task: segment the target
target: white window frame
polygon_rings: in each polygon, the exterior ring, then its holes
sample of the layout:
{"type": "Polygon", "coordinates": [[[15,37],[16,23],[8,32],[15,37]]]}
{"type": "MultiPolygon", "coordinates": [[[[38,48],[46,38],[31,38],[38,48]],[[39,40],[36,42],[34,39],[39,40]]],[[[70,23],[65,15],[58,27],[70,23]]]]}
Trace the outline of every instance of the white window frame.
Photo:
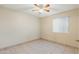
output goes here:
{"type": "Polygon", "coordinates": [[[55,17],[52,21],[52,32],[59,33],[69,33],[69,16],[63,16],[61,17],[55,17]],[[67,23],[66,27],[68,28],[64,31],[55,31],[53,25],[54,27],[54,22],[53,24],[54,20],[59,18],[59,19],[63,18],[66,17],[68,22],[67,23]]]}

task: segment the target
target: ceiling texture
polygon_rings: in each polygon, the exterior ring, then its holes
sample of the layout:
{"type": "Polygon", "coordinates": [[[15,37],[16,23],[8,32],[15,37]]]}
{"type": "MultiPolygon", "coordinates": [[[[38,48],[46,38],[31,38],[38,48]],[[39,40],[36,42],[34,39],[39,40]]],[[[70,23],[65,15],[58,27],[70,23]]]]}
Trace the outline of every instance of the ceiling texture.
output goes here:
{"type": "MultiPolygon", "coordinates": [[[[3,7],[11,9],[22,12],[33,15],[37,17],[43,17],[52,15],[58,13],[70,10],[74,9],[79,8],[79,4],[50,4],[50,12],[42,12],[40,15],[37,11],[33,11],[35,8],[34,4],[1,4],[0,7],[3,7]]],[[[41,5],[43,5],[42,3],[41,5]]]]}

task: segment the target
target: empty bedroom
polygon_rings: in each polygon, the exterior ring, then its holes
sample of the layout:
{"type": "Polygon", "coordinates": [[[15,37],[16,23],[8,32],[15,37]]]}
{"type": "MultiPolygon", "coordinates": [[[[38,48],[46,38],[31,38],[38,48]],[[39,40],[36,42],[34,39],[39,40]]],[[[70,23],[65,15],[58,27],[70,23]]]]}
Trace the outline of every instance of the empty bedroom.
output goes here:
{"type": "Polygon", "coordinates": [[[0,4],[0,54],[78,54],[79,52],[79,4],[0,4]]]}

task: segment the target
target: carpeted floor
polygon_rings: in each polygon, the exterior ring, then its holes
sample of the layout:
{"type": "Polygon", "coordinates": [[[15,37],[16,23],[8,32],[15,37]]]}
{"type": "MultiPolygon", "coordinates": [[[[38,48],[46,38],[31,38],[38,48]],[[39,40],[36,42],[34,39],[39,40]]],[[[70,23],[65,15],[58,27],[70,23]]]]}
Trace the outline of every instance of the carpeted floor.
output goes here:
{"type": "Polygon", "coordinates": [[[14,53],[19,54],[66,54],[64,53],[70,54],[74,53],[74,48],[70,47],[69,47],[55,43],[50,42],[46,40],[38,39],[40,40],[36,40],[29,42],[19,45],[12,47],[1,50],[0,49],[0,53],[5,54],[16,54],[14,53]]]}

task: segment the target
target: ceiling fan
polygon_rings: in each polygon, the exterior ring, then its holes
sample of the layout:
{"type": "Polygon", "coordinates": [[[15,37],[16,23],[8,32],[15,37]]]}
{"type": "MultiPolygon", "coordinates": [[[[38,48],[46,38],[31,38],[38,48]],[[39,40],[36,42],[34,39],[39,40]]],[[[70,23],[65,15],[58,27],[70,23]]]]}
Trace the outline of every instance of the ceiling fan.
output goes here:
{"type": "Polygon", "coordinates": [[[35,9],[31,11],[36,11],[40,13],[44,12],[42,11],[49,12],[50,12],[50,5],[48,4],[42,5],[44,4],[34,4],[35,8],[35,9]]]}

